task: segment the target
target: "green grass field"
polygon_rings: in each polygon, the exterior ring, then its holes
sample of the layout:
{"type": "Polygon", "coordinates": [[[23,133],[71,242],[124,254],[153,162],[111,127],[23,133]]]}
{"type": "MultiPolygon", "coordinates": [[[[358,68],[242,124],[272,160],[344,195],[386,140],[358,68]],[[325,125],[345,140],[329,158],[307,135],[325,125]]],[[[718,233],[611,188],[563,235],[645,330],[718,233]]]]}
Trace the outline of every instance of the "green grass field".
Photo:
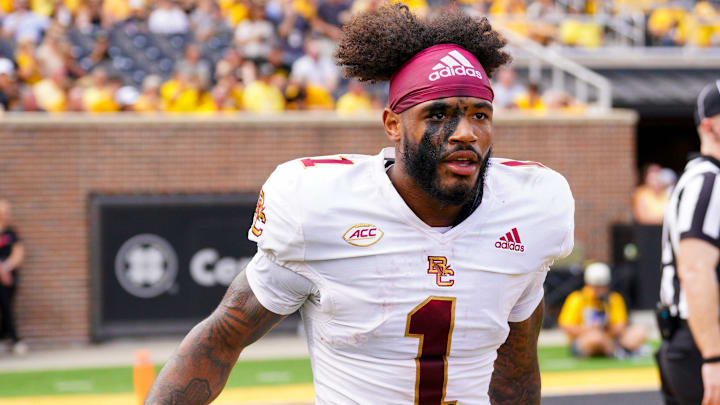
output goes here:
{"type": "MultiPolygon", "coordinates": [[[[48,395],[121,393],[133,392],[131,367],[109,367],[103,368],[16,372],[0,373],[0,397],[14,397],[48,395]]],[[[240,361],[233,370],[227,383],[228,387],[266,386],[305,383],[313,382],[309,359],[287,359],[283,360],[240,361]]],[[[639,367],[652,367],[654,363],[651,357],[646,357],[622,360],[610,359],[579,359],[572,357],[566,346],[540,347],[539,352],[541,372],[620,369],[639,367]]],[[[158,364],[157,371],[162,367],[158,364]]]]}

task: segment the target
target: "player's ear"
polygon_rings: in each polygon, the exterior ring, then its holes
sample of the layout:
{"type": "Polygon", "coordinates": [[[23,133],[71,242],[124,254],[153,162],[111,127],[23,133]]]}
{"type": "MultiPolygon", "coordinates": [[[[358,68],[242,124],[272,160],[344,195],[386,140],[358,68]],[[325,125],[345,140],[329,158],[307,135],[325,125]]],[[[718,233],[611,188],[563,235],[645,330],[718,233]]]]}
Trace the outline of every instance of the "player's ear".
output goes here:
{"type": "Polygon", "coordinates": [[[401,123],[400,116],[388,108],[385,108],[383,112],[383,121],[385,130],[388,137],[393,143],[399,143],[402,138],[401,123]]]}

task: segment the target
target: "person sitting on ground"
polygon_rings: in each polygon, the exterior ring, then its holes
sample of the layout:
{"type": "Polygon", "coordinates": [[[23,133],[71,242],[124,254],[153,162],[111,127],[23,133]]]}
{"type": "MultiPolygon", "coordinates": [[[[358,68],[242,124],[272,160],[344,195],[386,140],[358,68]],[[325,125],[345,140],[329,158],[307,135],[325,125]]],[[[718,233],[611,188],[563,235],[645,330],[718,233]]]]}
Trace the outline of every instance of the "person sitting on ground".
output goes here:
{"type": "Polygon", "coordinates": [[[579,357],[600,356],[607,356],[624,357],[628,355],[642,354],[642,347],[646,337],[646,330],[636,325],[628,325],[627,311],[624,300],[620,294],[610,290],[611,273],[608,265],[603,263],[593,263],[586,268],[584,274],[585,286],[580,290],[572,292],[564,302],[558,321],[559,325],[571,341],[570,347],[572,354],[579,357]]]}

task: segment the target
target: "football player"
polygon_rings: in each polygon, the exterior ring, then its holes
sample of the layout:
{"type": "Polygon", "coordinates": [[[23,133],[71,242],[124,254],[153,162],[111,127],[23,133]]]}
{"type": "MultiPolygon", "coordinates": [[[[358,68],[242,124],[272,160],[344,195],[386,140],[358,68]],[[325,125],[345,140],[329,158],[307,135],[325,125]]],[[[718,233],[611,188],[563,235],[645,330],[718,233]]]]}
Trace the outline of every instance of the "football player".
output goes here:
{"type": "Polygon", "coordinates": [[[565,178],[539,163],[491,158],[493,106],[489,75],[511,58],[502,49],[506,42],[487,22],[453,10],[428,20],[418,19],[401,4],[358,15],[345,28],[336,55],[347,76],[366,81],[390,80],[389,105],[382,114],[385,131],[393,146],[374,156],[340,155],[298,159],[279,166],[263,186],[249,236],[259,246],[256,256],[231,286],[216,311],[189,333],[156,380],[145,404],[206,404],[219,394],[242,349],[261,337],[284,317],[299,309],[303,317],[312,365],[317,404],[540,404],[540,380],[536,344],[543,316],[543,282],[549,265],[572,250],[574,201],[565,178]]]}

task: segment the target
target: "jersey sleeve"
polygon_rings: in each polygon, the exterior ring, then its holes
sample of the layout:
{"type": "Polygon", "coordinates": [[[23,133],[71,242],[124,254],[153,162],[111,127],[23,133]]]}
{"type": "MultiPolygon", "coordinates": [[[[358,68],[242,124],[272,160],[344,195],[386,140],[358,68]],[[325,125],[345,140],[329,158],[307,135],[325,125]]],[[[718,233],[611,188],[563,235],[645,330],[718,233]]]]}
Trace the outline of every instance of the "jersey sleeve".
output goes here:
{"type": "Polygon", "coordinates": [[[683,190],[678,209],[677,227],[680,239],[691,238],[696,238],[704,240],[720,248],[720,177],[712,173],[705,173],[690,180],[683,190]]]}
{"type": "Polygon", "coordinates": [[[547,273],[543,271],[544,272],[536,272],[531,274],[529,282],[527,286],[511,311],[508,320],[511,322],[520,322],[526,320],[530,317],[544,297],[544,292],[543,285],[547,273]]]}
{"type": "Polygon", "coordinates": [[[288,315],[299,309],[310,295],[318,295],[318,290],[313,282],[299,274],[274,262],[263,251],[258,251],[245,270],[249,285],[260,303],[268,310],[280,315],[288,315]]]}
{"type": "Polygon", "coordinates": [[[258,248],[279,265],[290,265],[290,263],[304,261],[305,247],[302,224],[302,217],[303,213],[299,182],[301,167],[290,164],[298,162],[291,162],[279,166],[271,175],[263,186],[260,192],[252,224],[248,233],[248,238],[257,243],[258,248]]]}

